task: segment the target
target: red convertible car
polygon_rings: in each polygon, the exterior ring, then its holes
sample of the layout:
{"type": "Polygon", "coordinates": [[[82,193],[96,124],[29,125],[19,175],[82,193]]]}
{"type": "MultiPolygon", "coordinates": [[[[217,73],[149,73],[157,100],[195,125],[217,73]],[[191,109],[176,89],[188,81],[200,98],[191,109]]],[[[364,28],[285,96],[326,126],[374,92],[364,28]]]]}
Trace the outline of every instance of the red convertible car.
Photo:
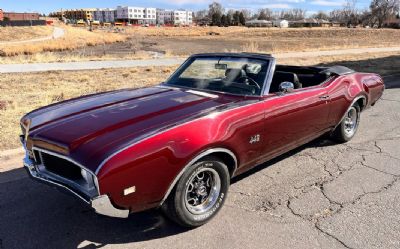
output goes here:
{"type": "Polygon", "coordinates": [[[384,87],[382,78],[376,74],[355,72],[343,66],[325,67],[305,67],[276,65],[274,57],[265,54],[233,53],[193,55],[164,83],[157,86],[140,89],[127,89],[85,96],[44,107],[25,115],[21,120],[22,132],[21,139],[26,151],[24,166],[33,178],[68,191],[90,205],[97,213],[114,217],[127,217],[131,213],[159,207],[172,220],[184,226],[195,227],[204,224],[216,215],[226,200],[231,178],[275,157],[328,133],[338,142],[346,142],[353,138],[358,128],[361,112],[376,103],[383,93],[384,87]]]}

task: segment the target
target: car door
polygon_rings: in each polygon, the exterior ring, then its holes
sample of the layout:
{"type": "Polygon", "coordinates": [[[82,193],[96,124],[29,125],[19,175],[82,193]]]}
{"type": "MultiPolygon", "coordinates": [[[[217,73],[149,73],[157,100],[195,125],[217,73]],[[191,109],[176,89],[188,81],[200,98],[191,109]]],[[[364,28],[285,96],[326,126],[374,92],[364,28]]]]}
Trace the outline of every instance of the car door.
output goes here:
{"type": "Polygon", "coordinates": [[[288,151],[317,137],[326,132],[329,114],[329,97],[327,94],[327,89],[321,86],[318,86],[295,90],[293,93],[286,93],[281,95],[277,94],[271,94],[264,97],[265,112],[264,119],[263,149],[262,153],[263,160],[268,160],[277,155],[288,151]]]}

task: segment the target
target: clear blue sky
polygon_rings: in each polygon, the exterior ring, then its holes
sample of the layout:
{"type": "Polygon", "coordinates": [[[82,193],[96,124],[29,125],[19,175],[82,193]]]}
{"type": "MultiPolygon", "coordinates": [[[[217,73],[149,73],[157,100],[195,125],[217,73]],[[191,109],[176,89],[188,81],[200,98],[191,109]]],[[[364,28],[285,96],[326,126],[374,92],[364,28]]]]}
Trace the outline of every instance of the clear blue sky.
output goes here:
{"type": "MultiPolygon", "coordinates": [[[[0,7],[6,11],[15,11],[48,13],[62,8],[66,9],[71,8],[88,8],[97,7],[101,8],[110,7],[112,8],[118,5],[126,5],[142,7],[171,8],[184,8],[194,10],[204,9],[213,1],[203,0],[130,0],[83,0],[79,1],[73,0],[0,0],[0,7]]],[[[328,11],[339,8],[343,5],[344,0],[229,0],[220,0],[224,7],[228,9],[238,9],[247,8],[253,10],[261,8],[270,8],[276,10],[291,8],[300,8],[309,10],[311,14],[319,10],[328,11]]],[[[357,3],[359,8],[367,8],[371,0],[358,0],[357,3]]]]}

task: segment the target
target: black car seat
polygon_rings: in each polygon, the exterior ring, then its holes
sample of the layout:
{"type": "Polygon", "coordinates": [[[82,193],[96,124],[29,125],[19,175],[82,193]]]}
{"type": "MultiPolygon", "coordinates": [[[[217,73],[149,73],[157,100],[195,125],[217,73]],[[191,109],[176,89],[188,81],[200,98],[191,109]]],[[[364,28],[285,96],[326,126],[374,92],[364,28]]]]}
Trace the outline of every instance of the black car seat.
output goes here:
{"type": "Polygon", "coordinates": [[[236,82],[241,78],[246,77],[246,72],[242,69],[227,68],[225,72],[226,80],[230,82],[236,82]]]}
{"type": "Polygon", "coordinates": [[[302,84],[301,84],[297,75],[297,74],[289,72],[276,71],[273,77],[269,93],[275,93],[279,92],[279,87],[282,82],[290,82],[294,84],[294,88],[297,89],[298,89],[302,88],[302,84]]]}

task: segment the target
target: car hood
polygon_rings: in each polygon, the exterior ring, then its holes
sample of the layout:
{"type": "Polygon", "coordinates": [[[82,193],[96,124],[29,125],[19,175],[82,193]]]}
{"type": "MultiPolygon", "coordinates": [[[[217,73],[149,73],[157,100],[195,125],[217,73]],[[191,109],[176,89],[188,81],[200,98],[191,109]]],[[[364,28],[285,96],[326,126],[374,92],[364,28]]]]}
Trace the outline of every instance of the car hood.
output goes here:
{"type": "Polygon", "coordinates": [[[26,115],[23,120],[31,120],[29,139],[33,146],[64,154],[95,172],[97,167],[106,157],[136,141],[179,124],[204,116],[229,104],[238,101],[238,98],[180,89],[161,87],[151,87],[151,88],[123,90],[87,96],[63,102],[39,109],[26,115]]]}

